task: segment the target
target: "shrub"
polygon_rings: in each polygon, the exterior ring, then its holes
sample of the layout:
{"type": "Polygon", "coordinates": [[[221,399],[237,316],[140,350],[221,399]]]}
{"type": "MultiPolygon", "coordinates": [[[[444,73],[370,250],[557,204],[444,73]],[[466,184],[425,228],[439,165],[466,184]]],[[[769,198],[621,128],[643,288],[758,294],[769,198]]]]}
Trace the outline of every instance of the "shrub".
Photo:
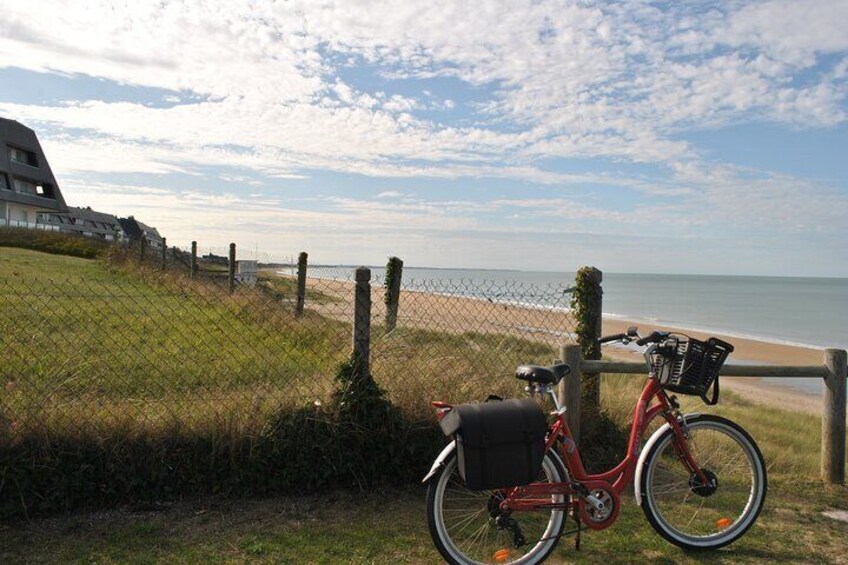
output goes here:
{"type": "Polygon", "coordinates": [[[84,258],[92,259],[100,256],[110,245],[104,241],[96,240],[80,236],[51,231],[34,230],[19,228],[0,227],[0,247],[16,247],[60,255],[67,255],[84,258]]]}

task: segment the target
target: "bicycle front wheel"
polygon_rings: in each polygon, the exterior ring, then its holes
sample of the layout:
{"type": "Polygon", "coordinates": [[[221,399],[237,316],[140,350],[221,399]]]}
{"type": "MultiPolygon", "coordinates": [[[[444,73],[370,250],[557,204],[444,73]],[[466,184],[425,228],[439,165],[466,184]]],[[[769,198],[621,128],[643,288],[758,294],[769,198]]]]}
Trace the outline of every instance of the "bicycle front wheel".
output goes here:
{"type": "MultiPolygon", "coordinates": [[[[459,473],[455,451],[444,463],[440,471],[429,483],[426,503],[429,529],[435,545],[445,560],[453,565],[496,564],[530,565],[540,563],[555,549],[565,524],[566,512],[560,509],[514,512],[506,514],[498,510],[503,495],[502,491],[472,491],[466,488],[459,473]]],[[[544,458],[538,482],[558,483],[567,481],[567,472],[560,461],[549,453],[544,458]]],[[[564,495],[551,495],[551,503],[564,502],[564,495]]]]}
{"type": "Polygon", "coordinates": [[[686,420],[688,450],[707,479],[706,484],[680,462],[675,445],[676,439],[673,431],[669,428],[652,447],[646,456],[640,482],[642,497],[641,506],[648,520],[657,532],[670,542],[686,549],[716,549],[731,543],[743,535],[755,522],[762,508],[767,490],[766,468],[758,446],[745,430],[730,420],[712,415],[702,415],[686,420]]]}

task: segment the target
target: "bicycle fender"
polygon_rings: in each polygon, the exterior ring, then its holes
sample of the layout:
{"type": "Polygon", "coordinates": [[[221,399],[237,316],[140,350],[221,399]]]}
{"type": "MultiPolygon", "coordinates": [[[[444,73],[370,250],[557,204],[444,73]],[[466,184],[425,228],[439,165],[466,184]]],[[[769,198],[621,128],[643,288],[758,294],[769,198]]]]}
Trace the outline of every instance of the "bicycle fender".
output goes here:
{"type": "MultiPolygon", "coordinates": [[[[641,450],[637,464],[634,477],[634,493],[636,504],[641,506],[642,501],[641,484],[641,477],[645,460],[652,447],[657,443],[662,435],[671,427],[669,423],[665,423],[657,430],[651,436],[641,450]]],[[[688,420],[700,416],[700,413],[691,413],[683,415],[682,420],[688,420]]]]}
{"type": "Polygon", "coordinates": [[[438,469],[456,448],[456,442],[452,441],[443,449],[434,462],[429,472],[422,481],[422,483],[427,483],[436,473],[438,469]]]}

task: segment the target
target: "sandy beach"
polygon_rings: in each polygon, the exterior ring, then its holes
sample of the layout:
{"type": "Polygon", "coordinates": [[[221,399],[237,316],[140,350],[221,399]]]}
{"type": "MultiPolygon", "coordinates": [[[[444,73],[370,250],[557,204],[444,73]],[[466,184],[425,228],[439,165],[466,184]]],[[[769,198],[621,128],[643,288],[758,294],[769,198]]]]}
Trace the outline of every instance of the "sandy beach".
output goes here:
{"type": "MultiPolygon", "coordinates": [[[[500,303],[482,299],[404,290],[401,295],[397,327],[412,327],[454,333],[473,332],[507,334],[550,344],[554,351],[560,344],[574,341],[572,316],[563,308],[539,308],[500,303]]],[[[707,334],[682,328],[639,323],[617,318],[605,318],[603,322],[603,335],[624,332],[630,325],[637,325],[642,336],[653,330],[681,332],[699,339],[705,339],[713,335],[733,344],[736,349],[728,362],[736,364],[820,365],[824,362],[822,350],[768,342],[719,334],[707,334]]],[[[750,400],[787,409],[816,413],[821,412],[821,396],[751,377],[726,377],[721,380],[724,387],[750,400]]],[[[348,281],[310,278],[307,287],[339,299],[330,304],[307,303],[309,308],[336,318],[350,320],[353,314],[353,284],[348,281]]],[[[385,318],[382,286],[374,284],[372,288],[372,320],[378,324],[385,318]]],[[[637,361],[643,359],[638,351],[608,345],[604,350],[604,356],[620,360],[637,361]]]]}

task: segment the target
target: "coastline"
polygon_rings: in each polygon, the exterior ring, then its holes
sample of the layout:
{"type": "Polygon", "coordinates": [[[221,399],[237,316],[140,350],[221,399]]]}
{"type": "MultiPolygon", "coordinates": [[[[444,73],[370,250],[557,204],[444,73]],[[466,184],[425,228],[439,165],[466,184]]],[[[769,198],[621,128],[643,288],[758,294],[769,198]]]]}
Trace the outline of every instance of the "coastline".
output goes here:
{"type": "MultiPolygon", "coordinates": [[[[497,302],[484,298],[452,295],[438,292],[405,289],[401,293],[398,324],[452,333],[461,333],[466,331],[514,335],[541,341],[555,347],[564,342],[573,341],[575,335],[560,328],[573,327],[573,319],[568,309],[507,302],[497,302]]],[[[681,332],[701,340],[714,336],[733,344],[735,349],[728,362],[738,364],[821,365],[823,361],[822,349],[703,331],[628,320],[616,315],[604,317],[602,333],[606,335],[623,332],[631,325],[637,325],[643,335],[653,330],[681,332]]],[[[723,377],[722,384],[725,388],[749,400],[783,409],[821,414],[821,394],[801,387],[788,381],[772,381],[755,377],[723,377]]],[[[353,282],[326,278],[308,277],[307,286],[337,296],[342,304],[352,304],[353,282]]],[[[641,361],[643,356],[638,350],[612,346],[605,346],[603,352],[605,356],[618,360],[641,361]]],[[[379,320],[385,315],[382,286],[374,285],[372,289],[372,318],[379,320]]],[[[349,319],[353,314],[351,306],[344,317],[349,319]]],[[[324,308],[312,306],[320,312],[324,308]]],[[[284,278],[289,275],[276,273],[284,278]]],[[[336,304],[335,316],[339,314],[336,304]]]]}

